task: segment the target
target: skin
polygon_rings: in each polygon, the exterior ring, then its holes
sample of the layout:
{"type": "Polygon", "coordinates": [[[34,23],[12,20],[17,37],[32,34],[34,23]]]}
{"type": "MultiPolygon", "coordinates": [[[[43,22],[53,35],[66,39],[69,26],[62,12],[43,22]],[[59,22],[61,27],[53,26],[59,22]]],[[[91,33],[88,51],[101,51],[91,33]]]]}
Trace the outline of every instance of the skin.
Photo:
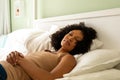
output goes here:
{"type": "Polygon", "coordinates": [[[58,65],[50,72],[47,71],[38,67],[33,63],[31,62],[19,52],[15,51],[10,53],[7,57],[6,61],[13,65],[17,64],[23,68],[26,73],[28,73],[29,76],[34,80],[54,80],[54,79],[63,77],[63,74],[70,72],[74,67],[76,65],[76,61],[74,57],[70,54],[69,55],[69,51],[71,51],[76,45],[77,41],[81,41],[83,39],[83,35],[81,31],[79,30],[74,30],[70,31],[68,34],[67,33],[64,37],[61,42],[61,47],[56,53],[56,55],[63,55],[63,53],[66,55],[62,56],[62,57],[58,65]],[[31,68],[32,66],[32,70],[31,68]]]}

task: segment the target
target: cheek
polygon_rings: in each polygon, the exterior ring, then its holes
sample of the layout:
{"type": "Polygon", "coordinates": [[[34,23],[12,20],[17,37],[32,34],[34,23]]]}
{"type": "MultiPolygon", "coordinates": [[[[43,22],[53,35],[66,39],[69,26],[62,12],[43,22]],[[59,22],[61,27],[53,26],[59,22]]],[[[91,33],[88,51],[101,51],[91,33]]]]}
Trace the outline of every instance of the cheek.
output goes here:
{"type": "Polygon", "coordinates": [[[72,51],[75,47],[76,45],[76,43],[75,42],[70,44],[72,45],[70,46],[69,46],[72,51]]]}
{"type": "Polygon", "coordinates": [[[74,49],[76,45],[76,43],[74,43],[72,47],[74,49]]]}
{"type": "Polygon", "coordinates": [[[61,45],[63,45],[63,39],[61,42],[61,45]]]}

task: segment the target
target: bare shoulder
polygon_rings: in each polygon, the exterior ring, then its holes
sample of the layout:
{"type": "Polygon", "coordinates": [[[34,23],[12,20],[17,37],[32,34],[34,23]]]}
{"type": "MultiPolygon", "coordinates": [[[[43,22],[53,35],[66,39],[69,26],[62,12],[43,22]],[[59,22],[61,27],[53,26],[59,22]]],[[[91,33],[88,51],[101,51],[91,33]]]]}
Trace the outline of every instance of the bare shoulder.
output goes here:
{"type": "Polygon", "coordinates": [[[55,78],[63,77],[63,74],[69,73],[75,66],[76,65],[76,61],[74,57],[75,56],[69,55],[71,54],[67,54],[63,56],[60,61],[58,65],[51,71],[52,75],[54,75],[55,78]]]}
{"type": "Polygon", "coordinates": [[[64,61],[68,63],[70,65],[76,66],[74,65],[76,65],[76,61],[74,56],[69,54],[66,55],[62,57],[62,61],[64,61]]]}
{"type": "Polygon", "coordinates": [[[64,59],[69,59],[75,61],[76,61],[74,56],[69,54],[67,54],[61,58],[64,59]]]}

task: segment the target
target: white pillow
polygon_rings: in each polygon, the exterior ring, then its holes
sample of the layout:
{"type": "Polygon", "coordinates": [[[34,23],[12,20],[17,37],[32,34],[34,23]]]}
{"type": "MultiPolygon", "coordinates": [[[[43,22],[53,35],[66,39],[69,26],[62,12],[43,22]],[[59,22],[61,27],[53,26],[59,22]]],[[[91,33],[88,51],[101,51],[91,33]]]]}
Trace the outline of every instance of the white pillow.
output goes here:
{"type": "Polygon", "coordinates": [[[48,49],[49,50],[53,50],[53,46],[52,48],[51,42],[50,35],[55,32],[59,29],[59,27],[55,25],[52,25],[49,31],[43,32],[44,33],[39,32],[41,33],[37,32],[29,36],[27,40],[25,41],[25,45],[28,51],[28,52],[33,53],[37,51],[39,51],[48,49]]]}
{"type": "Polygon", "coordinates": [[[103,70],[109,69],[114,67],[115,66],[120,63],[120,53],[118,51],[106,49],[97,49],[99,50],[94,50],[87,53],[82,56],[78,59],[78,63],[74,69],[69,73],[64,75],[65,76],[74,76],[84,74],[98,71],[103,70]]]}
{"type": "MultiPolygon", "coordinates": [[[[41,34],[37,33],[33,34],[32,35],[27,38],[29,39],[27,39],[25,44],[28,51],[33,53],[37,51],[48,49],[51,50],[52,49],[53,51],[53,47],[51,45],[50,41],[50,37],[49,36],[53,33],[60,29],[60,27],[56,25],[52,25],[49,31],[43,32],[43,34],[39,33],[41,34]]],[[[94,38],[92,45],[91,44],[91,49],[89,50],[94,50],[102,47],[103,46],[103,42],[99,41],[101,40],[95,39],[94,38]]]]}
{"type": "Polygon", "coordinates": [[[29,37],[26,41],[25,43],[26,49],[27,47],[28,52],[33,53],[37,51],[39,51],[47,49],[51,50],[51,48],[52,48],[50,43],[49,32],[45,32],[41,34],[37,33],[33,34],[30,36],[29,37]]]}
{"type": "Polygon", "coordinates": [[[91,46],[90,50],[93,50],[101,48],[103,46],[103,42],[97,39],[94,39],[91,46]]]}

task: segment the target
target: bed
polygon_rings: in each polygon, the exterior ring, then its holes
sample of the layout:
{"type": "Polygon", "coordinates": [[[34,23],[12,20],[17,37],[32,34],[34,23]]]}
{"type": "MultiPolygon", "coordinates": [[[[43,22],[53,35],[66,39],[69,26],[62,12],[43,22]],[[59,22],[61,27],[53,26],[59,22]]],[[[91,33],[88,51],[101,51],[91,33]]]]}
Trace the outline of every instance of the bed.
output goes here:
{"type": "Polygon", "coordinates": [[[50,39],[49,36],[57,30],[67,25],[72,24],[83,22],[85,23],[85,25],[92,27],[96,30],[98,34],[98,38],[94,40],[93,39],[93,43],[89,52],[88,52],[84,55],[75,55],[76,61],[77,59],[77,64],[75,68],[69,73],[62,75],[65,77],[61,78],[55,80],[120,80],[120,35],[120,8],[116,8],[112,9],[97,11],[83,13],[68,15],[53,17],[35,20],[33,23],[33,27],[31,28],[17,30],[7,35],[4,35],[0,36],[0,60],[5,60],[7,54],[11,52],[12,51],[16,50],[23,53],[25,56],[28,51],[33,52],[45,49],[53,49],[50,43],[50,39]]]}

